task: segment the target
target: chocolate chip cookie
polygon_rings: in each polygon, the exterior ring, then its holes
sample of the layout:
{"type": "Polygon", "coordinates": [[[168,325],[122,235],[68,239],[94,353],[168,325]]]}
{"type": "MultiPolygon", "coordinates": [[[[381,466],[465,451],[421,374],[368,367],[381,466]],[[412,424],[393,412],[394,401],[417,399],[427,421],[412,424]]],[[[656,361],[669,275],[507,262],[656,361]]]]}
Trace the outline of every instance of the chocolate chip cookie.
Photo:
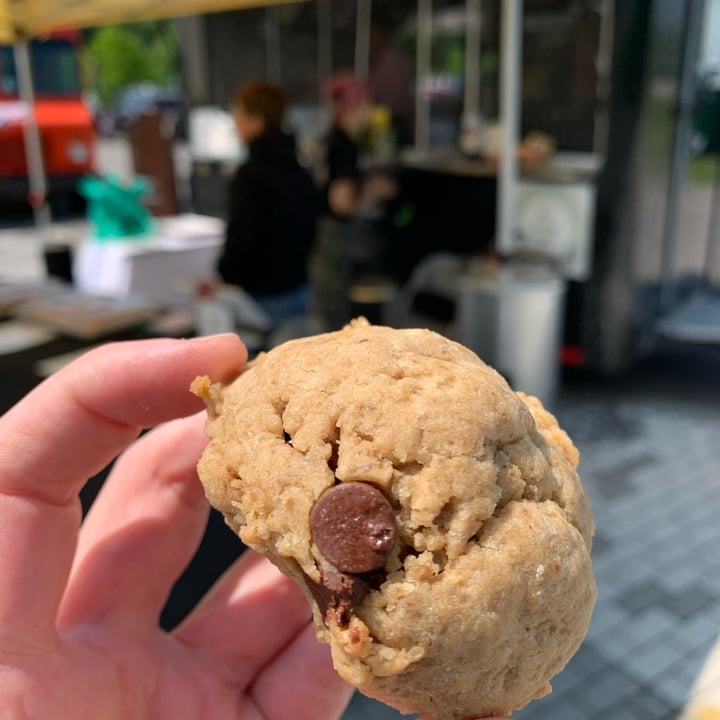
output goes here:
{"type": "Polygon", "coordinates": [[[198,377],[192,388],[208,405],[207,432],[211,440],[198,466],[208,497],[246,544],[262,552],[302,587],[312,605],[318,638],[330,644],[337,672],[364,693],[404,711],[449,720],[508,713],[549,692],[549,680],[566,665],[586,634],[596,594],[590,559],[593,524],[589,505],[576,471],[579,455],[568,437],[537,400],[513,392],[502,377],[465,348],[431,331],[370,326],[361,320],[338,332],[290,341],[257,358],[233,381],[223,385],[198,377]]]}

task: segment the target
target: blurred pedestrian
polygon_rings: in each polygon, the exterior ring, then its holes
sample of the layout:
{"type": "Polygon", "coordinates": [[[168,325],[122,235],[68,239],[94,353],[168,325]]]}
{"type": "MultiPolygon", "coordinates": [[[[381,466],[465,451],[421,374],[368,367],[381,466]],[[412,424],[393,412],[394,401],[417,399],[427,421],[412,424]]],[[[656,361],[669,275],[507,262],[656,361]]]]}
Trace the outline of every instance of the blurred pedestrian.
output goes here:
{"type": "Polygon", "coordinates": [[[326,329],[335,329],[348,320],[349,312],[348,287],[355,273],[354,261],[365,253],[365,264],[373,265],[370,234],[358,232],[359,223],[376,217],[383,203],[392,199],[398,191],[394,180],[380,172],[363,172],[360,159],[363,135],[368,129],[372,106],[368,84],[350,73],[343,72],[332,76],[326,85],[332,111],[332,127],[326,139],[324,198],[325,213],[320,226],[316,248],[311,260],[311,275],[313,287],[313,309],[326,329]]]}
{"type": "Polygon", "coordinates": [[[321,206],[320,195],[310,173],[298,162],[294,138],[282,130],[287,101],[285,93],[277,86],[264,82],[251,82],[238,91],[233,102],[233,113],[238,133],[248,152],[247,160],[238,168],[230,184],[228,218],[224,248],[218,262],[218,272],[224,283],[239,286],[248,293],[272,320],[276,329],[286,322],[305,319],[309,293],[307,269],[308,258],[315,238],[316,222],[321,206]]]}

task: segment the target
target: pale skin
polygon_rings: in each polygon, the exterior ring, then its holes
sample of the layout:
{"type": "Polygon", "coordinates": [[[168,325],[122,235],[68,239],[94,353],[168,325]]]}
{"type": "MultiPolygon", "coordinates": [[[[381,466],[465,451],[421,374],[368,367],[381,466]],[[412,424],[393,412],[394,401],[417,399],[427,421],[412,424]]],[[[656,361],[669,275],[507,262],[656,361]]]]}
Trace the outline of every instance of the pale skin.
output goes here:
{"type": "Polygon", "coordinates": [[[233,109],[233,117],[238,135],[243,142],[247,144],[265,132],[267,124],[264,118],[261,114],[252,113],[248,112],[242,104],[237,104],[233,109]]]}
{"type": "Polygon", "coordinates": [[[306,599],[299,589],[265,560],[249,551],[235,562],[179,627],[167,634],[157,622],[171,588],[195,552],[204,532],[208,509],[195,469],[206,442],[200,402],[187,389],[195,375],[208,374],[215,380],[232,377],[246,360],[246,349],[235,335],[184,341],[162,339],[106,345],[83,356],[34,390],[0,419],[0,525],[4,530],[0,554],[0,718],[43,720],[328,720],[340,717],[352,691],[334,672],[328,648],[316,641],[306,599]],[[82,526],[78,493],[87,480],[121,455],[82,526]],[[137,439],[143,428],[155,429],[137,439]]]}

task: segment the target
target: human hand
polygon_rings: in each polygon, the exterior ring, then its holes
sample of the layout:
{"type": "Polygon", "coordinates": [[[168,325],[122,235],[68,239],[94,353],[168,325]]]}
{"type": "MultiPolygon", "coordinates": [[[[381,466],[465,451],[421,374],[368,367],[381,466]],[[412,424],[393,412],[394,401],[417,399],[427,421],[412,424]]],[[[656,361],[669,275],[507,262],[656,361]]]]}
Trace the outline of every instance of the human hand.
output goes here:
{"type": "Polygon", "coordinates": [[[295,584],[254,553],[245,552],[179,627],[169,634],[159,629],[158,618],[173,584],[193,555],[203,533],[208,509],[194,466],[205,445],[203,413],[190,416],[201,404],[187,389],[195,375],[208,374],[215,380],[234,374],[246,359],[246,351],[236,336],[217,336],[189,341],[155,340],[107,345],[84,356],[38,387],[0,419],[0,524],[4,532],[0,556],[0,718],[71,720],[279,720],[328,719],[339,716],[352,691],[334,672],[328,648],[316,642],[306,600],[295,584]],[[81,528],[78,492],[85,481],[123,451],[81,528]],[[142,428],[160,426],[136,441],[142,428]]]}

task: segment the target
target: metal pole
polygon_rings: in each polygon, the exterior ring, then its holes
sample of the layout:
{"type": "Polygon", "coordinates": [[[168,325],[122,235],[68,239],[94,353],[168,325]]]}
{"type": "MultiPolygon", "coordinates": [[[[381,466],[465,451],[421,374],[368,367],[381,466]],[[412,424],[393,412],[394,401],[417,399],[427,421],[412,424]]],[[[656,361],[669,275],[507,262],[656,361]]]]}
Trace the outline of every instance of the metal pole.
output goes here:
{"type": "Polygon", "coordinates": [[[473,122],[479,121],[480,111],[480,83],[481,31],[481,0],[466,0],[466,26],[465,49],[465,84],[463,117],[466,121],[473,122]]]}
{"type": "Polygon", "coordinates": [[[267,7],[265,15],[265,38],[266,60],[266,73],[269,81],[277,84],[281,84],[281,63],[280,30],[277,13],[277,8],[273,7],[267,7]]]}
{"type": "Polygon", "coordinates": [[[518,174],[517,150],[520,132],[520,77],[522,70],[522,34],[523,0],[503,0],[502,7],[500,50],[500,122],[502,130],[501,155],[498,178],[497,197],[497,216],[496,249],[503,254],[513,251],[513,221],[515,188],[518,174]]]}
{"type": "Polygon", "coordinates": [[[593,151],[601,157],[604,161],[607,151],[609,116],[608,112],[612,64],[612,51],[614,39],[614,0],[601,0],[600,9],[600,27],[597,53],[596,57],[597,79],[596,89],[597,107],[594,116],[593,151]]]}
{"type": "Polygon", "coordinates": [[[418,150],[425,151],[429,150],[430,130],[430,120],[429,115],[430,103],[423,93],[423,86],[431,71],[432,31],[432,0],[418,0],[417,18],[415,102],[415,146],[418,150]]]}
{"type": "Polygon", "coordinates": [[[321,105],[325,100],[325,84],[333,69],[332,50],[332,21],[330,0],[318,0],[317,9],[318,35],[318,88],[319,98],[321,105]]]}
{"type": "Polygon", "coordinates": [[[43,157],[41,137],[35,113],[35,96],[28,40],[17,40],[14,46],[14,55],[21,101],[26,105],[28,114],[23,129],[29,188],[28,200],[33,209],[35,221],[45,241],[52,221],[50,209],[47,200],[47,182],[43,157]]]}
{"type": "Polygon", "coordinates": [[[689,143],[696,86],[696,62],[702,26],[703,0],[689,0],[686,8],[682,57],[682,65],[680,71],[677,108],[677,120],[674,131],[671,166],[667,190],[666,211],[662,247],[662,257],[660,285],[660,313],[669,311],[676,300],[676,284],[673,278],[679,209],[686,166],[689,150],[689,143]]]}
{"type": "Polygon", "coordinates": [[[193,106],[209,104],[210,100],[210,75],[207,46],[207,21],[205,15],[193,15],[176,19],[175,23],[179,33],[180,42],[183,49],[183,67],[185,80],[190,102],[193,106]]]}
{"type": "Polygon", "coordinates": [[[356,19],[355,69],[355,75],[359,78],[367,78],[369,75],[369,56],[370,34],[372,10],[372,0],[357,0],[356,19]]]}

